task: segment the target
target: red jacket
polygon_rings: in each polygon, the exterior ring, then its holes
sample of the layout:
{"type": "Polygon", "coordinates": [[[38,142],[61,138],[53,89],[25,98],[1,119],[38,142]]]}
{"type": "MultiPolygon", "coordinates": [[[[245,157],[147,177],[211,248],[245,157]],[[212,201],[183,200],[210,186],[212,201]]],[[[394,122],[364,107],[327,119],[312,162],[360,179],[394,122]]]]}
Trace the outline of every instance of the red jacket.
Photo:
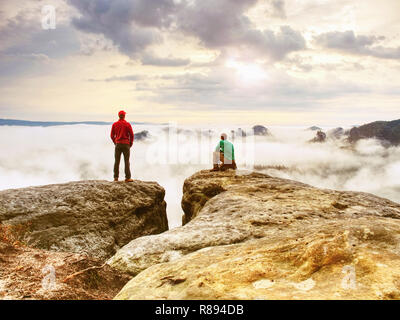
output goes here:
{"type": "Polygon", "coordinates": [[[116,144],[128,144],[132,147],[134,139],[134,135],[131,124],[130,123],[122,119],[118,120],[120,121],[115,122],[112,126],[111,134],[111,138],[115,145],[116,144]]]}

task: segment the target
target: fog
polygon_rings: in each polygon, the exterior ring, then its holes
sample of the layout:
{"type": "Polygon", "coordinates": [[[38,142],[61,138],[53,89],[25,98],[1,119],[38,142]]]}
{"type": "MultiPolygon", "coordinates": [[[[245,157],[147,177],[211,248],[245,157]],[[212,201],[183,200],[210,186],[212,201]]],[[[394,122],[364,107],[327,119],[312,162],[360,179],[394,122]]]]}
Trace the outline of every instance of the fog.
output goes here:
{"type": "MultiPolygon", "coordinates": [[[[199,170],[212,168],[212,152],[219,140],[219,134],[224,131],[230,135],[234,143],[237,162],[239,169],[255,170],[275,176],[297,180],[318,187],[342,190],[365,191],[400,202],[400,147],[383,148],[377,140],[364,140],[353,146],[349,146],[344,139],[330,139],[325,143],[307,143],[315,136],[315,132],[307,130],[303,127],[269,127],[271,135],[266,137],[249,134],[244,138],[238,136],[232,137],[231,130],[237,130],[239,126],[203,128],[189,128],[164,125],[134,126],[134,132],[149,130],[150,138],[143,141],[136,141],[131,151],[131,165],[133,178],[148,181],[156,181],[166,189],[167,210],[170,228],[180,226],[182,213],[180,205],[183,183],[186,178],[199,170]]],[[[0,189],[16,188],[89,179],[113,180],[114,147],[110,139],[108,126],[79,125],[42,128],[34,127],[0,127],[0,189]]],[[[244,131],[251,132],[250,128],[242,127],[244,131]]],[[[123,160],[119,171],[123,174],[123,160]]]]}

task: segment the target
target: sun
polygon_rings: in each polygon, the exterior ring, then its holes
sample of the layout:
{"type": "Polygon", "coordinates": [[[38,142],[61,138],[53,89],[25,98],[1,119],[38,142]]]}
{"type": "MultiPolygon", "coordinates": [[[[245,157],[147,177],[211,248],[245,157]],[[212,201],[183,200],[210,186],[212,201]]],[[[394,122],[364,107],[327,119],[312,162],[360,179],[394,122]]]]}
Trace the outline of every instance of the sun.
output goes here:
{"type": "Polygon", "coordinates": [[[256,85],[260,83],[268,78],[267,74],[263,68],[259,65],[255,63],[242,63],[237,61],[233,59],[228,59],[225,64],[226,67],[231,68],[235,70],[238,82],[244,85],[256,85]]]}

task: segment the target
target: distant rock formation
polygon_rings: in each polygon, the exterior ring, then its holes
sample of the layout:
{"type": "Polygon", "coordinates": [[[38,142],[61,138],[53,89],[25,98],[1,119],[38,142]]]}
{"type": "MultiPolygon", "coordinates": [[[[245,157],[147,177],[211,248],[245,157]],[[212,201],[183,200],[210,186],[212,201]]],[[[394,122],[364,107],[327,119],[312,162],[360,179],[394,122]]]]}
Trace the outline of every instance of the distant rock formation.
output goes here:
{"type": "Polygon", "coordinates": [[[110,257],[121,247],[138,237],[153,234],[157,234],[169,229],[166,213],[165,192],[163,188],[154,182],[135,181],[131,183],[113,183],[105,181],[82,181],[61,184],[0,191],[0,223],[4,225],[19,225],[28,227],[28,231],[20,240],[26,242],[29,246],[49,250],[82,253],[104,260],[110,257]]]}
{"type": "Polygon", "coordinates": [[[135,141],[143,141],[149,138],[150,136],[149,131],[145,130],[134,134],[134,137],[135,141]]]}
{"type": "Polygon", "coordinates": [[[365,193],[357,192],[342,192],[316,188],[294,181],[271,177],[263,174],[229,170],[225,172],[202,171],[185,180],[182,204],[187,224],[164,233],[135,239],[120,250],[107,262],[112,266],[135,276],[114,299],[352,299],[400,299],[400,204],[365,193]]]}
{"type": "Polygon", "coordinates": [[[322,143],[326,141],[327,137],[325,133],[321,131],[318,131],[315,137],[311,140],[308,142],[315,143],[322,143]]]}
{"type": "Polygon", "coordinates": [[[400,145],[400,118],[399,120],[389,121],[379,121],[367,124],[357,127],[351,129],[349,135],[349,141],[352,143],[356,142],[362,139],[375,138],[382,141],[385,144],[396,146],[400,145]]]}
{"type": "Polygon", "coordinates": [[[241,128],[238,128],[237,132],[236,130],[236,135],[239,137],[246,137],[247,135],[245,131],[241,128]]]}
{"type": "Polygon", "coordinates": [[[27,121],[23,120],[5,119],[0,119],[0,126],[17,126],[38,127],[49,127],[56,126],[77,125],[83,124],[86,125],[112,125],[112,123],[110,122],[93,121],[71,122],[66,122],[46,121],[48,122],[42,121],[27,121]]]}
{"type": "Polygon", "coordinates": [[[316,126],[313,126],[308,128],[305,130],[314,131],[321,131],[322,129],[321,128],[316,126]]]}
{"type": "MultiPolygon", "coordinates": [[[[108,125],[112,125],[112,122],[94,121],[67,122],[47,121],[28,121],[24,120],[6,119],[0,119],[0,126],[16,126],[39,127],[51,127],[55,126],[78,125],[103,125],[101,126],[108,125]]],[[[138,125],[142,125],[149,124],[151,123],[140,122],[136,122],[133,124],[138,125]]]]}
{"type": "MultiPolygon", "coordinates": [[[[171,126],[173,127],[165,127],[162,129],[165,133],[172,134],[180,134],[192,136],[195,134],[196,134],[196,130],[193,131],[193,130],[178,128],[171,126]]],[[[211,130],[208,131],[211,132],[211,130]]]]}
{"type": "Polygon", "coordinates": [[[332,129],[327,132],[327,136],[332,139],[338,139],[342,138],[345,134],[345,130],[343,128],[340,127],[332,129]]]}
{"type": "Polygon", "coordinates": [[[252,128],[254,135],[259,136],[265,136],[269,135],[269,132],[267,128],[261,125],[257,125],[252,128]]]}

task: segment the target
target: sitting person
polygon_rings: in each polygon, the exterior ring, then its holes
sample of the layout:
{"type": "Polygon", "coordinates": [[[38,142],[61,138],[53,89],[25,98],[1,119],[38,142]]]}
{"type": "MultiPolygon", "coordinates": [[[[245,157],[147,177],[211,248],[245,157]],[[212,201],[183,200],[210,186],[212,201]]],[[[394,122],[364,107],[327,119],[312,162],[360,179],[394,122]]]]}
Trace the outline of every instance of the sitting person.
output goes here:
{"type": "Polygon", "coordinates": [[[233,144],[227,140],[227,134],[221,134],[221,139],[215,150],[213,154],[213,169],[210,171],[220,171],[218,170],[224,171],[228,169],[237,169],[235,161],[234,148],[233,144]]]}

